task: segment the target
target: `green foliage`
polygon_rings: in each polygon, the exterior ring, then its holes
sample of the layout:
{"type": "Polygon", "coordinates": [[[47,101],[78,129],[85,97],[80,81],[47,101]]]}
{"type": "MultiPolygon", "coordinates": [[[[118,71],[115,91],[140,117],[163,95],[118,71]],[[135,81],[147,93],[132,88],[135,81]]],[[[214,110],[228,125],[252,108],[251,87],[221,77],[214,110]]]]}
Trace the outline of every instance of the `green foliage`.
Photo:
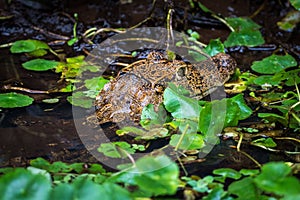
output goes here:
{"type": "Polygon", "coordinates": [[[272,138],[261,138],[257,139],[251,142],[251,144],[253,144],[259,146],[263,146],[269,148],[276,147],[277,145],[273,140],[272,138]]]}
{"type": "Polygon", "coordinates": [[[200,149],[204,147],[204,139],[202,135],[198,134],[194,133],[196,134],[189,133],[191,134],[176,134],[171,136],[170,145],[177,147],[180,149],[185,150],[191,150],[200,149]]]}
{"type": "Polygon", "coordinates": [[[23,67],[28,70],[39,71],[45,71],[47,70],[56,68],[58,66],[58,62],[49,60],[41,59],[35,59],[26,62],[22,64],[23,67]]]}
{"type": "Polygon", "coordinates": [[[279,72],[290,67],[296,66],[297,64],[296,60],[290,55],[288,54],[283,56],[279,55],[272,55],[260,61],[255,61],[250,68],[256,72],[263,74],[274,74],[279,72]]]}
{"type": "Polygon", "coordinates": [[[300,1],[298,0],[290,0],[290,2],[295,9],[300,10],[300,1]]]}
{"type": "Polygon", "coordinates": [[[128,154],[132,154],[135,153],[136,149],[132,147],[131,146],[130,144],[126,142],[120,141],[121,142],[104,143],[103,142],[97,150],[105,155],[109,157],[116,158],[124,158],[128,156],[128,154]]]}
{"type": "Polygon", "coordinates": [[[214,170],[213,173],[219,176],[207,176],[203,178],[199,178],[198,180],[188,177],[181,178],[195,191],[204,195],[203,199],[245,199],[249,200],[264,199],[279,199],[281,196],[284,199],[298,199],[300,194],[300,189],[299,191],[300,184],[299,180],[295,177],[291,175],[291,168],[282,162],[272,162],[265,164],[262,168],[260,173],[258,170],[249,170],[243,169],[239,172],[229,168],[223,168],[214,170]],[[231,181],[227,191],[224,191],[224,181],[230,177],[231,181]]]}
{"type": "Polygon", "coordinates": [[[264,40],[259,30],[260,26],[250,19],[248,18],[235,17],[237,18],[226,18],[226,22],[234,29],[234,33],[232,31],[224,43],[225,47],[240,46],[250,46],[250,47],[259,45],[264,44],[264,40]]]}
{"type": "Polygon", "coordinates": [[[136,186],[138,190],[135,195],[141,195],[146,197],[162,195],[171,195],[175,194],[179,184],[179,179],[178,181],[179,173],[179,169],[175,162],[171,161],[166,155],[160,155],[155,157],[151,156],[147,156],[143,157],[136,161],[134,167],[126,172],[121,173],[116,179],[115,181],[136,186]]]}
{"type": "Polygon", "coordinates": [[[289,31],[289,32],[293,31],[293,30],[297,25],[300,21],[300,12],[298,11],[293,11],[295,10],[291,11],[281,20],[282,21],[277,22],[277,24],[279,28],[285,31],[289,31]]]}
{"type": "Polygon", "coordinates": [[[290,176],[291,172],[291,168],[284,163],[282,162],[278,162],[280,163],[269,163],[263,166],[262,169],[261,174],[254,178],[254,181],[258,188],[259,188],[267,192],[275,193],[276,194],[282,196],[284,196],[284,199],[298,199],[300,196],[300,184],[299,180],[295,177],[290,176]]]}
{"type": "Polygon", "coordinates": [[[51,48],[45,43],[41,41],[37,40],[27,39],[29,40],[19,40],[13,43],[13,44],[10,49],[11,53],[34,53],[40,50],[46,50],[51,48]]]}
{"type": "Polygon", "coordinates": [[[140,123],[144,128],[149,129],[158,125],[163,125],[167,120],[167,114],[165,109],[163,105],[161,103],[158,108],[158,112],[157,113],[154,109],[154,105],[152,104],[150,104],[146,106],[143,109],[141,117],[140,123]]]}
{"type": "Polygon", "coordinates": [[[252,110],[247,106],[241,94],[237,95],[237,96],[227,99],[218,100],[206,103],[200,113],[199,127],[199,131],[205,134],[215,134],[220,132],[224,128],[230,126],[236,126],[239,120],[242,120],[247,118],[252,114],[252,110]]]}
{"type": "Polygon", "coordinates": [[[78,92],[74,92],[73,91],[72,96],[68,96],[67,99],[71,104],[75,106],[79,106],[85,108],[91,108],[93,105],[94,100],[91,98],[87,97],[85,93],[81,91],[76,91],[78,92]]]}
{"type": "Polygon", "coordinates": [[[0,107],[5,108],[11,108],[22,107],[26,106],[31,105],[34,100],[34,99],[26,95],[20,94],[13,92],[9,93],[4,93],[0,94],[0,107]]]}
{"type": "Polygon", "coordinates": [[[215,178],[217,179],[221,182],[225,182],[226,177],[227,178],[230,178],[236,180],[240,179],[241,177],[241,173],[236,171],[236,170],[229,168],[220,168],[222,169],[217,169],[213,171],[213,174],[217,175],[221,175],[220,176],[215,178]]]}
{"type": "Polygon", "coordinates": [[[298,104],[299,98],[298,94],[292,91],[287,91],[286,93],[276,92],[273,87],[281,88],[284,86],[295,86],[297,91],[298,91],[297,85],[300,83],[299,68],[295,69],[289,69],[298,65],[296,61],[291,55],[287,54],[283,56],[276,55],[272,55],[260,61],[255,61],[251,67],[254,71],[263,74],[271,74],[269,75],[262,75],[252,79],[252,83],[248,84],[256,84],[261,86],[265,90],[272,90],[274,91],[265,94],[261,94],[261,97],[255,97],[258,100],[263,102],[265,106],[267,106],[272,109],[278,109],[280,113],[276,112],[258,113],[258,117],[262,118],[268,122],[278,122],[287,127],[292,128],[296,130],[300,127],[299,108],[298,104]]]}
{"type": "Polygon", "coordinates": [[[205,52],[209,54],[210,56],[214,56],[219,53],[224,53],[225,51],[224,45],[221,41],[220,38],[216,38],[218,39],[211,39],[209,43],[205,48],[205,52]]]}
{"type": "Polygon", "coordinates": [[[23,169],[16,169],[2,176],[0,180],[0,194],[1,199],[6,200],[14,199],[33,200],[47,200],[51,189],[51,184],[49,180],[40,174],[33,174],[27,170],[23,169]]]}
{"type": "Polygon", "coordinates": [[[190,98],[186,96],[187,92],[182,86],[177,87],[173,84],[170,84],[168,88],[165,89],[164,94],[164,105],[167,111],[170,112],[173,117],[178,119],[187,118],[198,120],[199,116],[200,107],[197,100],[190,98]]]}

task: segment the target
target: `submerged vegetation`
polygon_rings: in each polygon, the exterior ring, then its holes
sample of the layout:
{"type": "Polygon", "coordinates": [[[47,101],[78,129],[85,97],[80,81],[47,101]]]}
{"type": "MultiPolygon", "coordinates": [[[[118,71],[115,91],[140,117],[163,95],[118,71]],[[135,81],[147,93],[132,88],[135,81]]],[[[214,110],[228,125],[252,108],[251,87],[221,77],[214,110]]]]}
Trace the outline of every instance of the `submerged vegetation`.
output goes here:
{"type": "MultiPolygon", "coordinates": [[[[123,163],[117,166],[118,172],[110,171],[100,164],[73,163],[69,164],[61,161],[51,163],[41,157],[30,161],[30,166],[23,168],[15,168],[9,167],[0,169],[0,199],[123,199],[146,198],[177,195],[186,199],[296,199],[300,198],[299,160],[300,99],[299,85],[300,81],[299,60],[287,49],[282,48],[273,51],[270,55],[252,62],[251,69],[237,69],[230,81],[224,85],[228,96],[222,99],[209,101],[191,99],[185,89],[171,84],[164,91],[164,100],[157,111],[151,103],[144,107],[139,126],[127,126],[115,131],[120,141],[98,144],[97,151],[110,159],[122,159],[123,163]],[[199,155],[209,153],[209,147],[219,143],[221,139],[232,139],[234,143],[233,148],[252,162],[251,169],[239,169],[225,168],[215,169],[208,175],[202,176],[189,174],[185,166],[190,163],[203,161],[199,155]],[[244,145],[284,154],[291,158],[290,162],[272,162],[261,164],[243,149],[244,145]],[[146,156],[135,158],[136,153],[147,152],[149,145],[162,140],[167,144],[146,156]],[[159,150],[170,147],[176,161],[165,155],[159,150]],[[249,124],[254,117],[259,123],[249,124]],[[129,142],[127,136],[131,138],[129,142]]],[[[27,60],[21,64],[24,69],[38,72],[49,71],[60,74],[60,78],[56,87],[48,90],[36,90],[4,84],[4,89],[10,92],[0,94],[0,106],[3,110],[26,106],[34,103],[34,94],[52,94],[53,98],[42,99],[44,103],[58,103],[60,99],[59,93],[70,93],[66,100],[75,106],[91,108],[96,97],[105,84],[109,82],[110,76],[98,76],[101,67],[88,63],[83,55],[68,57],[54,50],[45,42],[34,39],[17,40],[9,45],[11,54],[26,55],[27,60]],[[77,78],[88,72],[90,77],[82,82],[77,78]],[[24,95],[29,92],[30,96],[24,95]]],[[[260,30],[262,27],[249,17],[236,17],[222,18],[199,2],[189,1],[190,9],[204,12],[225,25],[231,32],[223,42],[218,38],[211,38],[209,45],[201,42],[201,33],[191,29],[185,30],[189,40],[194,41],[210,56],[226,52],[231,48],[253,48],[265,45],[266,41],[260,30]]],[[[93,38],[101,32],[126,32],[125,28],[119,29],[107,28],[100,30],[91,28],[81,35],[76,32],[78,17],[76,13],[72,39],[66,43],[71,46],[82,40],[92,42],[93,38]]],[[[291,12],[281,21],[276,24],[284,31],[293,31],[299,21],[300,1],[291,0],[291,12]]],[[[136,52],[131,52],[131,58],[136,56],[136,52]]],[[[184,42],[175,44],[179,46],[184,42]]]]}

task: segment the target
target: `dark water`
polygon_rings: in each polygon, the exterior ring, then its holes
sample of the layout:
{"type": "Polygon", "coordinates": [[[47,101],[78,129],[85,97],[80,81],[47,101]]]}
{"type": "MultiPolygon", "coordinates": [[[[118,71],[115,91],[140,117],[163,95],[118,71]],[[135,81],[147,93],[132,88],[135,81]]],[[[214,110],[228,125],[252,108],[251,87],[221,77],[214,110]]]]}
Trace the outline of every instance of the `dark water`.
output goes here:
{"type": "MultiPolygon", "coordinates": [[[[50,43],[53,49],[64,49],[68,57],[84,54],[82,49],[91,50],[93,46],[81,41],[73,47],[66,46],[65,41],[71,38],[74,21],[73,13],[78,13],[79,18],[77,31],[79,35],[91,27],[106,28],[130,27],[140,22],[152,14],[152,18],[142,25],[151,27],[160,26],[165,26],[165,21],[168,5],[163,1],[157,1],[156,6],[152,8],[152,1],[134,1],[130,3],[124,4],[117,0],[103,1],[37,1],[14,0],[10,5],[0,2],[1,13],[5,15],[14,15],[13,18],[0,21],[0,46],[21,39],[38,39],[50,43]]],[[[41,156],[51,161],[80,162],[98,162],[95,158],[87,152],[78,135],[73,120],[72,107],[66,100],[67,94],[59,94],[60,103],[54,104],[41,103],[41,99],[57,96],[41,94],[39,95],[30,95],[36,99],[35,103],[29,107],[17,109],[2,109],[0,116],[0,166],[24,166],[33,158],[41,156]]],[[[280,5],[277,1],[265,1],[266,6],[253,19],[262,26],[262,32],[267,44],[258,48],[232,48],[226,50],[238,61],[238,66],[244,71],[248,69],[252,62],[271,54],[275,49],[280,52],[286,51],[299,60],[300,56],[300,48],[299,27],[292,33],[280,31],[276,24],[289,10],[285,4],[280,5]]],[[[21,65],[27,58],[23,55],[11,55],[8,48],[0,48],[0,82],[1,92],[7,92],[2,88],[5,84],[39,90],[47,90],[55,86],[59,78],[59,74],[48,72],[35,72],[24,70],[21,65]]],[[[220,37],[223,42],[227,37],[230,31],[218,21],[198,10],[189,10],[188,1],[175,1],[173,7],[175,9],[173,27],[177,31],[192,29],[200,33],[202,42],[207,43],[211,39],[220,37]]],[[[230,141],[223,141],[215,148],[206,162],[186,166],[190,172],[207,173],[213,168],[224,167],[240,168],[254,166],[252,162],[237,153],[229,146],[236,143],[230,141]]],[[[210,9],[225,17],[250,16],[262,5],[264,1],[240,0],[222,0],[210,1],[201,1],[210,9]]],[[[272,160],[287,159],[282,155],[269,155],[266,151],[251,147],[247,147],[247,152],[262,163],[272,160]]],[[[93,41],[97,44],[113,34],[104,33],[96,36],[93,41]]]]}

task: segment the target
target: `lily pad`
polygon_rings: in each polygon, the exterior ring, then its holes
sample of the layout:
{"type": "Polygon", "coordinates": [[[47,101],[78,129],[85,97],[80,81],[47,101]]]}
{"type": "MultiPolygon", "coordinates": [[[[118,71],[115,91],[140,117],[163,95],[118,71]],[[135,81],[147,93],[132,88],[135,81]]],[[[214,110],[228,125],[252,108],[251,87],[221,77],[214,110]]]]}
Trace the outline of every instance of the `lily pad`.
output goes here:
{"type": "Polygon", "coordinates": [[[12,92],[10,93],[8,93],[0,94],[0,107],[5,108],[9,108],[22,107],[26,106],[31,105],[34,99],[26,95],[16,93],[12,92]]]}
{"type": "Polygon", "coordinates": [[[50,49],[50,47],[44,42],[38,40],[34,40],[31,39],[27,40],[19,40],[13,43],[13,44],[10,49],[11,53],[26,53],[33,52],[40,49],[50,49]]]}
{"type": "Polygon", "coordinates": [[[51,69],[52,69],[58,66],[59,62],[50,60],[40,59],[35,59],[26,62],[22,64],[23,67],[28,70],[39,71],[45,71],[51,69]]]}

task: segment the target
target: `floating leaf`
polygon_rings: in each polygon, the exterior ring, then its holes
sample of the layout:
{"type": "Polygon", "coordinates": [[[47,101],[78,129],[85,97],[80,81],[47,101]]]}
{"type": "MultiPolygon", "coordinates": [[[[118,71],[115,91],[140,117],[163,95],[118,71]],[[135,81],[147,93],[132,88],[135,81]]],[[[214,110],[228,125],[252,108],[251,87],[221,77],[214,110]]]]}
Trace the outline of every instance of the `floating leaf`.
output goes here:
{"type": "Polygon", "coordinates": [[[224,46],[220,39],[220,38],[216,39],[211,39],[209,43],[205,48],[205,52],[209,54],[211,56],[213,56],[219,53],[224,53],[225,51],[224,46]]]}
{"type": "Polygon", "coordinates": [[[34,40],[28,39],[30,40],[19,40],[13,43],[13,44],[10,49],[11,53],[26,53],[33,52],[40,49],[50,49],[48,45],[42,41],[34,40]]]}
{"type": "Polygon", "coordinates": [[[31,105],[34,99],[26,95],[14,93],[15,92],[10,92],[12,93],[6,93],[0,94],[0,107],[5,108],[9,108],[22,107],[26,106],[31,105]]]}
{"type": "Polygon", "coordinates": [[[49,199],[50,192],[51,188],[51,184],[49,180],[44,176],[40,174],[33,174],[27,170],[23,169],[15,169],[15,170],[8,173],[2,176],[0,180],[0,191],[1,199],[22,199],[27,200],[25,199],[36,200],[45,200],[49,199]]]}
{"type": "Polygon", "coordinates": [[[256,72],[263,74],[273,74],[279,72],[284,69],[291,67],[298,65],[297,64],[296,60],[290,55],[289,54],[285,55],[274,55],[274,54],[260,61],[255,61],[250,68],[256,72]]]}
{"type": "Polygon", "coordinates": [[[59,62],[54,61],[50,60],[40,59],[35,59],[26,62],[22,64],[23,67],[28,70],[39,71],[45,71],[51,69],[52,69],[58,66],[59,62]]]}
{"type": "Polygon", "coordinates": [[[198,134],[185,134],[182,138],[182,135],[180,134],[175,134],[171,136],[170,145],[174,146],[175,148],[177,145],[179,149],[185,150],[189,150],[200,149],[203,147],[204,147],[204,139],[202,135],[198,134]]]}
{"type": "Polygon", "coordinates": [[[233,169],[229,168],[221,168],[219,169],[213,170],[213,174],[222,176],[217,178],[219,179],[217,180],[224,182],[226,178],[229,178],[237,180],[241,178],[241,174],[237,171],[233,169]]]}
{"type": "Polygon", "coordinates": [[[243,18],[240,17],[236,18],[226,18],[227,23],[236,31],[230,33],[230,34],[224,43],[225,47],[238,46],[250,46],[250,47],[259,45],[264,44],[264,40],[259,30],[260,26],[257,24],[252,20],[248,18],[243,18]]]}
{"type": "Polygon", "coordinates": [[[127,157],[127,154],[124,152],[130,153],[128,154],[133,154],[135,151],[136,150],[132,148],[131,145],[126,142],[121,141],[121,142],[106,143],[102,143],[98,149],[97,150],[105,155],[109,157],[116,158],[122,158],[127,157]]]}
{"type": "Polygon", "coordinates": [[[43,99],[42,102],[50,104],[58,103],[59,101],[59,99],[57,98],[53,98],[49,99],[43,99]]]}
{"type": "Polygon", "coordinates": [[[77,91],[79,92],[74,92],[73,91],[72,96],[68,96],[67,99],[71,104],[75,106],[79,106],[85,108],[91,108],[93,105],[94,99],[88,97],[81,91],[77,91]]]}

